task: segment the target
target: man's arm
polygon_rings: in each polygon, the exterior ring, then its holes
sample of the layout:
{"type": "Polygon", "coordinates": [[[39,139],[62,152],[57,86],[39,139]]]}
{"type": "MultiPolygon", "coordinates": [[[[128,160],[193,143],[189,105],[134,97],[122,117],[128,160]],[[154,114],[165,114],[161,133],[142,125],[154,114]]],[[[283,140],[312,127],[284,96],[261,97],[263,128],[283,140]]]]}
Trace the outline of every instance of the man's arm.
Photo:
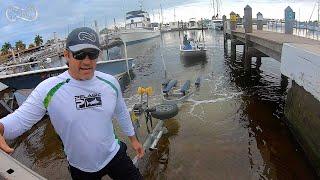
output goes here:
{"type": "Polygon", "coordinates": [[[2,131],[3,131],[3,135],[2,136],[7,139],[13,139],[19,136],[28,130],[41,119],[45,114],[46,110],[43,103],[43,93],[40,93],[39,86],[44,87],[39,84],[37,88],[33,90],[31,94],[30,94],[25,102],[17,109],[12,113],[1,119],[0,118],[0,122],[3,126],[2,131]]]}
{"type": "Polygon", "coordinates": [[[124,134],[127,135],[130,141],[132,146],[139,158],[143,157],[144,153],[144,150],[141,144],[137,139],[134,132],[134,128],[132,124],[131,118],[126,105],[122,97],[120,98],[122,99],[118,100],[116,107],[115,114],[121,128],[124,134]]]}
{"type": "Polygon", "coordinates": [[[0,123],[0,135],[3,136],[4,131],[4,127],[2,123],[0,123]]]}
{"type": "Polygon", "coordinates": [[[142,158],[144,155],[144,151],[143,147],[139,141],[137,140],[136,136],[128,136],[131,142],[131,144],[133,148],[136,152],[139,158],[142,158]]]}
{"type": "MultiPolygon", "coordinates": [[[[122,96],[121,91],[118,92],[120,92],[117,98],[117,102],[115,109],[115,115],[124,134],[127,135],[130,141],[132,146],[139,158],[141,158],[144,154],[144,150],[141,144],[137,139],[135,135],[134,128],[132,124],[131,118],[127,107],[122,96]]],[[[120,86],[118,83],[118,88],[120,91],[120,86]]]]}

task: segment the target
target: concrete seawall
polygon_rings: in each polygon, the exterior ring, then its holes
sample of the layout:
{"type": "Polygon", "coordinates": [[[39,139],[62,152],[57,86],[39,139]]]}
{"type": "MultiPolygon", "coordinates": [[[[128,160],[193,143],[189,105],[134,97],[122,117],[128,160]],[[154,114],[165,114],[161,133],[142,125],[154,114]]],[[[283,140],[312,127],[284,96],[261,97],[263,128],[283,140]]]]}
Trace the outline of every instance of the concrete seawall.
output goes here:
{"type": "Polygon", "coordinates": [[[281,59],[281,73],[288,77],[292,80],[292,86],[288,92],[285,108],[285,115],[292,130],[310,161],[313,165],[319,177],[320,177],[320,107],[320,60],[319,62],[320,56],[319,52],[320,48],[320,45],[298,44],[287,43],[283,45],[281,59]]]}
{"type": "Polygon", "coordinates": [[[310,161],[314,167],[319,177],[320,175],[320,112],[319,108],[320,106],[320,102],[310,93],[306,91],[303,87],[298,85],[294,80],[292,86],[288,92],[287,99],[285,107],[285,114],[288,120],[289,125],[294,135],[298,140],[310,161]]]}

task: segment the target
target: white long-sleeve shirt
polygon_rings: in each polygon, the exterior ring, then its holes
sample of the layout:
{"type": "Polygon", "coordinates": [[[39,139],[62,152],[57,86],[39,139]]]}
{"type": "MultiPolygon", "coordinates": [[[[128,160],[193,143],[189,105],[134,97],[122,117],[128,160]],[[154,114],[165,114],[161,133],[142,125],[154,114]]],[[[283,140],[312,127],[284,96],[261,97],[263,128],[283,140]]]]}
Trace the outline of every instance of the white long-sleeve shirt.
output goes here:
{"type": "Polygon", "coordinates": [[[116,117],[124,134],[128,136],[134,136],[134,130],[130,116],[123,98],[118,81],[112,76],[96,71],[92,79],[84,81],[79,81],[72,78],[67,71],[58,76],[49,78],[38,85],[29,96],[25,102],[13,113],[0,120],[4,127],[4,137],[7,139],[12,139],[17,137],[28,130],[44,116],[47,110],[50,117],[51,122],[55,130],[62,140],[67,158],[68,162],[74,167],[87,172],[95,172],[100,170],[108,164],[116,154],[120,147],[115,137],[112,121],[113,117],[116,117]]]}

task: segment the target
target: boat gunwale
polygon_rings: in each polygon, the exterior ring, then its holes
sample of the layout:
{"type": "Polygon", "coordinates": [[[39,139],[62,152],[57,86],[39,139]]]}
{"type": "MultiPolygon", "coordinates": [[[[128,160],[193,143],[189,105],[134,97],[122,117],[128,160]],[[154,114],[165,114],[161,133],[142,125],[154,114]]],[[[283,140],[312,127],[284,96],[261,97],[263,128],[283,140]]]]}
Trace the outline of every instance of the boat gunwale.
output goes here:
{"type": "MultiPolygon", "coordinates": [[[[60,67],[56,67],[44,69],[30,71],[18,73],[6,75],[4,76],[0,76],[0,80],[3,79],[9,78],[22,76],[34,74],[45,72],[55,71],[60,70],[66,69],[69,67],[66,65],[60,67]]],[[[117,59],[115,60],[101,61],[97,61],[97,64],[112,63],[121,62],[119,61],[124,61],[127,59],[117,59]]],[[[127,58],[128,61],[132,61],[135,59],[133,58],[127,58]]]]}

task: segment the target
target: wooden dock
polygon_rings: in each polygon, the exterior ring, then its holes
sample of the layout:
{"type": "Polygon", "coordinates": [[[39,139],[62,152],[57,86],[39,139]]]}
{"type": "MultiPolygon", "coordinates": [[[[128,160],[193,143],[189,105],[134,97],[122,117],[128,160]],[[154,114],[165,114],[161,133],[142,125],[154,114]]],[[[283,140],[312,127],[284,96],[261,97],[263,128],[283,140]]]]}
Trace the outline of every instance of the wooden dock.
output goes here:
{"type": "Polygon", "coordinates": [[[246,6],[244,9],[244,28],[237,28],[237,19],[234,12],[230,12],[230,19],[231,20],[227,21],[226,16],[223,16],[224,26],[224,42],[225,52],[229,51],[228,50],[228,40],[231,40],[231,59],[235,61],[236,51],[236,45],[243,45],[244,49],[243,56],[244,66],[246,70],[250,69],[251,65],[252,57],[257,57],[257,64],[261,64],[261,57],[270,57],[280,62],[281,62],[281,56],[283,44],[286,43],[302,44],[309,45],[305,47],[307,52],[310,45],[320,51],[320,41],[315,40],[299,36],[293,35],[293,31],[294,13],[290,7],[285,10],[286,20],[285,29],[285,33],[281,33],[268,31],[263,31],[263,17],[260,11],[257,15],[257,29],[255,30],[253,29],[252,16],[252,10],[250,6],[246,6]]]}
{"type": "Polygon", "coordinates": [[[225,37],[233,41],[231,42],[236,44],[234,45],[246,45],[246,42],[250,43],[250,48],[253,48],[253,54],[250,56],[254,57],[256,55],[272,57],[274,59],[281,62],[281,57],[282,47],[284,43],[290,43],[301,44],[314,45],[313,48],[318,48],[320,51],[320,41],[294,35],[260,30],[255,30],[251,33],[245,33],[245,28],[239,28],[235,30],[229,29],[225,31],[225,37]],[[259,52],[254,51],[258,50],[259,52]]]}
{"type": "Polygon", "coordinates": [[[15,179],[34,180],[44,180],[47,179],[43,177],[38,174],[25,166],[18,161],[13,158],[12,157],[1,150],[0,151],[0,160],[1,158],[0,165],[0,179],[6,179],[11,180],[15,179]]]}

